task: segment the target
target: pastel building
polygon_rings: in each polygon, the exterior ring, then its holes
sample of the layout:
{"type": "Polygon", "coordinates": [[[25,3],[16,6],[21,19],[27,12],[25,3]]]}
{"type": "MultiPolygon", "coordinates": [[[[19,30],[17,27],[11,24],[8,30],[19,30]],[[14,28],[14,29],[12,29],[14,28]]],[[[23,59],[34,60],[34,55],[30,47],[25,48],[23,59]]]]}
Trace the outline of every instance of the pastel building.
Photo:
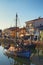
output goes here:
{"type": "Polygon", "coordinates": [[[39,30],[43,30],[43,18],[38,17],[40,18],[32,20],[29,21],[26,21],[26,28],[29,28],[30,25],[34,27],[34,28],[38,28],[39,30]]]}
{"type": "Polygon", "coordinates": [[[35,36],[37,36],[39,40],[40,35],[40,31],[41,33],[43,29],[43,18],[38,17],[40,18],[32,20],[29,21],[26,21],[26,27],[27,33],[28,31],[31,35],[34,31],[35,36]]]}

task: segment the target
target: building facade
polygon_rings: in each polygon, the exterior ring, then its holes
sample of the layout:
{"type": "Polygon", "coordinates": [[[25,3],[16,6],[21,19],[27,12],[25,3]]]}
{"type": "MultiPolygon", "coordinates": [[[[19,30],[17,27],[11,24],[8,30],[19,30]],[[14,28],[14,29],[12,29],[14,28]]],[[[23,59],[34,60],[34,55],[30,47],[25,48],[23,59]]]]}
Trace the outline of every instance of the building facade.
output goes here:
{"type": "Polygon", "coordinates": [[[38,28],[39,30],[43,30],[43,18],[38,17],[40,18],[32,20],[26,22],[26,28],[29,28],[29,25],[33,26],[34,28],[38,28]]]}

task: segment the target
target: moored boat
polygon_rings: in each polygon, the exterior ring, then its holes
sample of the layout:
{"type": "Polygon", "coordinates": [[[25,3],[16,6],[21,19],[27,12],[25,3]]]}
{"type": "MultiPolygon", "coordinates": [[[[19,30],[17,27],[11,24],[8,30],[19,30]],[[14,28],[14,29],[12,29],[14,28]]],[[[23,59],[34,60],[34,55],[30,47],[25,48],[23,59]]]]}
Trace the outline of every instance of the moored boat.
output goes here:
{"type": "Polygon", "coordinates": [[[17,52],[17,56],[20,57],[30,58],[31,54],[32,53],[28,50],[29,51],[24,50],[26,51],[21,51],[17,52]]]}
{"type": "MultiPolygon", "coordinates": [[[[23,42],[19,44],[18,44],[17,48],[13,49],[14,48],[10,49],[10,52],[8,49],[7,54],[8,54],[17,56],[22,57],[30,58],[31,54],[31,50],[30,49],[28,50],[24,49],[25,47],[21,45],[24,44],[23,42]],[[20,49],[22,49],[23,50],[18,50],[19,48],[20,45],[20,49]],[[23,48],[21,48],[21,47],[22,47],[23,48]]],[[[16,36],[15,41],[17,45],[17,29],[16,31],[16,36]]],[[[18,17],[16,13],[16,29],[17,27],[17,17],[18,17]]],[[[32,44],[27,47],[31,48],[30,47],[34,48],[33,44],[32,44]]],[[[31,39],[32,41],[32,36],[31,39]]]]}
{"type": "Polygon", "coordinates": [[[22,50],[24,51],[7,51],[6,54],[13,55],[14,56],[26,58],[30,58],[31,54],[32,53],[28,50],[29,51],[25,50],[26,51],[22,50]]]}

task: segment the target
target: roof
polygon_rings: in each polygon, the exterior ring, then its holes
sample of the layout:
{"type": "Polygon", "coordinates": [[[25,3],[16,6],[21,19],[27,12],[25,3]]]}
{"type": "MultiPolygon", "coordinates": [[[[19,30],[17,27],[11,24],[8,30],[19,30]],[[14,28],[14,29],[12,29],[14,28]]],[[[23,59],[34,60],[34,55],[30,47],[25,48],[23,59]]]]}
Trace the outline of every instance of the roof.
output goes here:
{"type": "Polygon", "coordinates": [[[22,28],[19,29],[21,30],[26,30],[26,28],[24,27],[22,28]]]}
{"type": "Polygon", "coordinates": [[[43,18],[38,17],[40,18],[32,20],[25,22],[28,23],[32,23],[39,20],[43,20],[43,18]]]}
{"type": "Polygon", "coordinates": [[[11,27],[4,30],[9,30],[13,31],[17,29],[18,31],[19,29],[19,27],[11,27]]]}

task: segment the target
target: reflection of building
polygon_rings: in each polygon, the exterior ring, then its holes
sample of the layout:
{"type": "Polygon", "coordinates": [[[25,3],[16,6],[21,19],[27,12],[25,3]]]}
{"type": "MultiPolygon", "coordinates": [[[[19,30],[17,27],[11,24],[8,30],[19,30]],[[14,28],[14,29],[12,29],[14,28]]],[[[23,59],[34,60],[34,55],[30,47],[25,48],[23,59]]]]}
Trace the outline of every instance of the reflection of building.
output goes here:
{"type": "Polygon", "coordinates": [[[28,30],[29,26],[30,25],[41,30],[43,30],[43,18],[38,17],[40,18],[32,20],[26,22],[26,27],[28,30]]]}

